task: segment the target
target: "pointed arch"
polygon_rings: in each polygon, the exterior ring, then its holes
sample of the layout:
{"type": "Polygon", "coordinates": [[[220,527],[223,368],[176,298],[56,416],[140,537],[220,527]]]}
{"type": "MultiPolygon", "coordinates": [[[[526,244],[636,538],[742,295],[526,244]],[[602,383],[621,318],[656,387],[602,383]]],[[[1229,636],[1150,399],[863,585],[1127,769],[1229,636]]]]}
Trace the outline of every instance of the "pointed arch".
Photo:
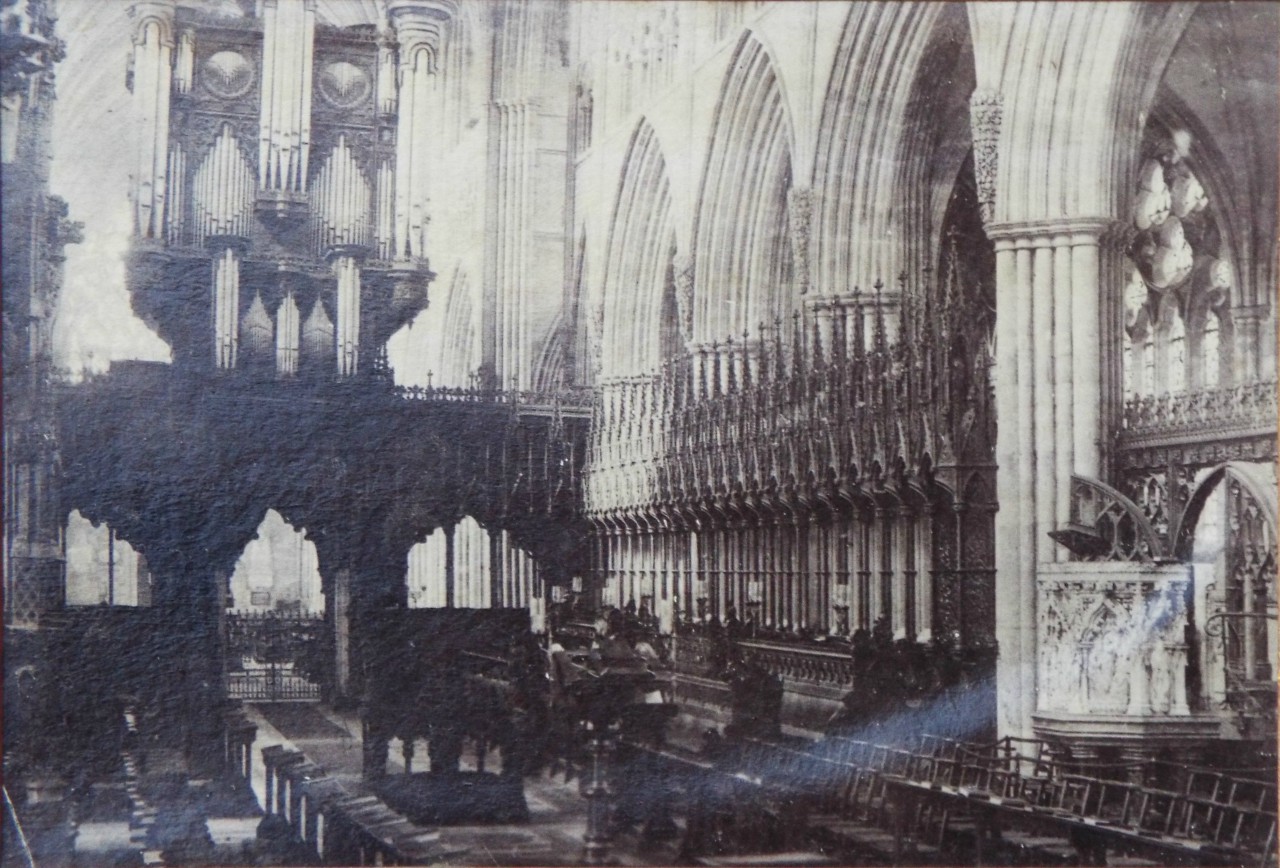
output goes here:
{"type": "Polygon", "coordinates": [[[471,376],[478,366],[478,361],[475,357],[475,336],[476,330],[473,315],[473,305],[469,275],[460,265],[455,271],[443,317],[443,333],[439,342],[440,356],[436,369],[439,373],[438,384],[445,386],[467,386],[471,376]]]}
{"type": "Polygon", "coordinates": [[[743,34],[721,90],[700,191],[694,229],[694,341],[705,342],[737,336],[784,313],[794,301],[789,293],[791,248],[788,237],[788,199],[792,186],[792,155],[795,149],[793,126],[786,96],[765,45],[749,30],[743,34]]]}
{"type": "Polygon", "coordinates": [[[1194,4],[1176,2],[1156,4],[968,4],[970,23],[977,47],[978,93],[997,97],[1004,115],[999,124],[993,223],[997,225],[1058,218],[1064,215],[1107,217],[1124,213],[1145,119],[1164,68],[1194,4]]]}
{"type": "Polygon", "coordinates": [[[667,276],[673,256],[674,223],[671,212],[671,194],[664,155],[652,126],[642,117],[634,133],[625,159],[608,240],[603,302],[602,345],[602,375],[606,377],[637,374],[655,369],[660,362],[660,328],[667,276]]]}
{"type": "Polygon", "coordinates": [[[1185,563],[1192,558],[1196,529],[1205,506],[1216,489],[1225,481],[1234,480],[1256,501],[1265,514],[1265,526],[1272,528],[1277,527],[1277,496],[1274,483],[1262,478],[1247,462],[1229,461],[1215,467],[1200,483],[1191,495],[1178,523],[1177,529],[1171,536],[1174,542],[1174,556],[1185,563]]]}
{"type": "Polygon", "coordinates": [[[553,322],[542,345],[532,381],[533,389],[538,392],[551,392],[568,385],[570,370],[568,366],[568,340],[566,319],[562,311],[553,322]]]}
{"type": "MultiPolygon", "coordinates": [[[[844,294],[859,286],[865,289],[877,279],[891,281],[906,265],[902,247],[906,231],[918,227],[903,225],[903,212],[927,213],[927,205],[905,209],[901,194],[890,185],[897,184],[924,192],[923,174],[938,143],[925,134],[941,132],[936,110],[945,106],[945,92],[930,100],[920,88],[913,97],[913,86],[934,68],[923,66],[940,18],[954,19],[957,13],[945,4],[907,2],[853,5],[846,21],[822,111],[814,182],[817,229],[814,255],[816,287],[825,294],[844,294]]],[[[964,153],[953,165],[957,173],[964,153]]],[[[939,92],[937,79],[928,84],[939,92]]],[[[935,51],[932,65],[942,60],[935,51]]],[[[952,22],[959,29],[964,22],[952,22]]]]}
{"type": "Polygon", "coordinates": [[[236,562],[229,583],[235,610],[269,610],[295,607],[301,613],[318,613],[325,609],[316,545],[276,509],[268,509],[263,516],[252,539],[247,543],[236,562]]]}

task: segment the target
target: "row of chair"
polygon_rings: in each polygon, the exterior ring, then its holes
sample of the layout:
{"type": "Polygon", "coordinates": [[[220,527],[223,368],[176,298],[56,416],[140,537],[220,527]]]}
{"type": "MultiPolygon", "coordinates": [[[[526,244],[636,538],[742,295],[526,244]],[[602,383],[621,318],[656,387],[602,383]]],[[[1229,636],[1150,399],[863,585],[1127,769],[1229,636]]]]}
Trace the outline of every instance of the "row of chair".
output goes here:
{"type": "Polygon", "coordinates": [[[1248,778],[1234,778],[1213,770],[1182,769],[1177,790],[1151,786],[1151,769],[1131,764],[1086,764],[1048,755],[1041,744],[1028,754],[1011,752],[1006,744],[992,747],[956,745],[923,757],[901,775],[907,779],[953,790],[955,794],[1001,800],[1006,821],[1042,828],[1045,814],[1077,822],[1076,827],[1064,822],[1062,829],[1068,833],[1085,826],[1107,830],[1105,837],[1116,849],[1158,850],[1174,856],[1233,852],[1244,856],[1274,859],[1276,836],[1275,786],[1248,778]]]}
{"type": "Polygon", "coordinates": [[[868,851],[903,859],[904,844],[910,859],[922,861],[956,849],[979,832],[967,800],[978,799],[1001,808],[993,844],[1011,845],[1031,861],[1073,861],[1072,845],[1083,828],[1096,846],[1188,856],[1234,853],[1273,861],[1276,842],[1276,797],[1274,784],[1209,769],[1181,768],[1176,789],[1151,786],[1152,768],[1124,764],[1083,763],[1055,754],[1044,742],[1007,738],[983,745],[927,735],[908,749],[835,736],[804,748],[748,738],[730,760],[740,776],[759,784],[763,798],[792,815],[801,810],[812,834],[822,840],[843,842],[864,857],[868,851]],[[942,797],[913,799],[912,816],[902,817],[890,803],[887,780],[918,782],[942,797]],[[895,836],[883,831],[893,825],[895,836]]]}

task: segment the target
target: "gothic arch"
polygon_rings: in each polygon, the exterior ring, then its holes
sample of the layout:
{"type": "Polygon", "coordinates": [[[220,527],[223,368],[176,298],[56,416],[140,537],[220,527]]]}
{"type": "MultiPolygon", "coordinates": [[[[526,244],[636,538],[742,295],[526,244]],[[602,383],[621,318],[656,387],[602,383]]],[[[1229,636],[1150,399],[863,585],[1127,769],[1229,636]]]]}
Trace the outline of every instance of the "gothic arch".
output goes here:
{"type": "MultiPolygon", "coordinates": [[[[882,4],[854,4],[845,24],[822,109],[814,182],[816,214],[815,284],[824,294],[844,294],[858,286],[865,290],[877,279],[892,281],[903,268],[903,238],[916,228],[904,225],[904,214],[912,213],[918,221],[929,213],[930,185],[925,181],[933,156],[943,141],[944,125],[936,115],[948,95],[933,77],[948,58],[926,51],[939,32],[938,21],[956,17],[944,4],[906,2],[882,4]],[[907,205],[902,196],[908,191],[924,196],[924,201],[907,205]]],[[[966,138],[968,120],[963,120],[961,139],[966,138]]]]}
{"type": "Polygon", "coordinates": [[[551,392],[568,385],[571,372],[568,362],[568,348],[569,338],[567,320],[562,312],[552,323],[545,338],[542,342],[542,349],[537,362],[532,381],[533,389],[538,392],[551,392]]]}
{"type": "Polygon", "coordinates": [[[1280,113],[1265,83],[1274,83],[1279,73],[1274,50],[1269,48],[1280,17],[1271,6],[1200,4],[1181,23],[1181,37],[1158,72],[1158,90],[1153,94],[1151,115],[1192,133],[1189,161],[1204,184],[1222,227],[1228,255],[1239,271],[1233,305],[1252,305],[1269,302],[1274,274],[1277,208],[1274,192],[1280,148],[1280,113]]]}
{"type": "Polygon", "coordinates": [[[786,97],[767,50],[750,30],[742,37],[722,87],[716,113],[693,232],[695,256],[693,337],[700,342],[736,337],[784,313],[790,305],[790,245],[787,238],[789,194],[792,186],[793,127],[786,97]]]}
{"type": "Polygon", "coordinates": [[[1277,524],[1277,498],[1274,485],[1263,479],[1247,464],[1231,460],[1214,468],[1193,491],[1178,523],[1177,530],[1170,536],[1174,543],[1174,556],[1183,563],[1191,560],[1195,534],[1203,510],[1210,497],[1221,483],[1230,480],[1237,481],[1258,504],[1265,514],[1267,526],[1275,528],[1277,524]]]}
{"type": "Polygon", "coordinates": [[[460,386],[468,385],[470,378],[476,367],[475,348],[475,328],[469,275],[460,265],[455,271],[451,284],[445,310],[442,334],[438,343],[440,348],[439,370],[439,385],[460,386]]]}
{"type": "Polygon", "coordinates": [[[604,286],[602,335],[602,372],[605,377],[650,372],[660,363],[660,334],[663,308],[674,252],[674,224],[671,211],[671,192],[662,148],[651,125],[643,118],[634,132],[624,164],[610,230],[604,286]]]}
{"type": "Polygon", "coordinates": [[[1190,3],[1120,5],[1110,4],[1013,5],[967,4],[976,51],[977,87],[975,102],[994,107],[998,122],[997,165],[993,167],[995,192],[993,224],[1055,219],[1064,215],[1110,217],[1127,209],[1144,123],[1164,69],[1188,17],[1190,3]]]}
{"type": "MultiPolygon", "coordinates": [[[[1123,220],[1136,237],[1128,246],[1126,266],[1148,281],[1157,348],[1162,355],[1170,341],[1179,341],[1186,357],[1185,376],[1167,383],[1159,377],[1154,392],[1212,388],[1268,375],[1273,364],[1272,329],[1256,328],[1268,315],[1269,300],[1262,298],[1274,275],[1276,208],[1273,196],[1259,194],[1275,187],[1280,117],[1272,101],[1259,98],[1259,82],[1277,80],[1275,58],[1249,59],[1256,47],[1254,31],[1275,31],[1275,10],[1203,4],[1177,21],[1172,45],[1154,57],[1155,67],[1132,72],[1149,101],[1131,110],[1141,125],[1141,138],[1130,142],[1128,200],[1122,203],[1123,220]],[[1178,332],[1171,337],[1169,310],[1178,309],[1178,332]],[[1212,343],[1204,344],[1208,324],[1212,323],[1212,343]],[[1185,251],[1185,262],[1174,252],[1185,251]]],[[[1133,345],[1146,338],[1131,327],[1133,345]]],[[[1141,294],[1126,294],[1130,309],[1141,294]]],[[[1138,382],[1131,371],[1126,371],[1126,382],[1138,382]]],[[[1123,133],[1134,119],[1124,119],[1123,133]]]]}
{"type": "Polygon", "coordinates": [[[304,528],[293,524],[285,514],[269,507],[263,514],[251,538],[245,543],[227,577],[235,609],[276,606],[275,594],[282,576],[292,573],[295,580],[298,602],[303,605],[303,611],[313,612],[323,610],[324,604],[317,549],[304,528]],[[252,591],[270,591],[266,601],[254,600],[252,591]],[[282,550],[287,546],[297,547],[293,553],[282,550]]]}

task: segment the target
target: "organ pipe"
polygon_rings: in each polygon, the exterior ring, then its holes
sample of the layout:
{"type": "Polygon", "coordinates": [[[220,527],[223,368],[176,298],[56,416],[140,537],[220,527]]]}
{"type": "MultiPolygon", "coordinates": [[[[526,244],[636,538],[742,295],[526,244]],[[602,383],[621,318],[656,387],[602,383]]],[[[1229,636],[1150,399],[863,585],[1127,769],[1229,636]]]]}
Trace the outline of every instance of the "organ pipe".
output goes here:
{"type": "Polygon", "coordinates": [[[378,101],[380,110],[388,111],[394,106],[397,116],[394,236],[393,250],[395,259],[422,259],[426,257],[426,225],[428,218],[429,180],[433,127],[439,126],[444,115],[443,88],[439,69],[444,50],[444,29],[449,19],[452,4],[420,0],[389,0],[388,10],[399,44],[399,93],[392,97],[389,81],[388,57],[380,54],[378,101]]]}
{"type": "Polygon", "coordinates": [[[175,91],[180,94],[185,94],[189,92],[193,77],[194,68],[195,38],[192,30],[186,29],[181,34],[178,41],[173,73],[173,83],[175,91]]]}
{"type": "Polygon", "coordinates": [[[390,161],[384,160],[378,165],[377,187],[376,241],[377,259],[388,260],[393,258],[395,248],[394,233],[395,211],[395,173],[390,161]]]}
{"type": "Polygon", "coordinates": [[[314,246],[320,255],[331,247],[356,245],[364,246],[369,244],[369,222],[370,190],[343,135],[338,142],[329,158],[321,168],[311,189],[314,246]]]}
{"type": "Polygon", "coordinates": [[[395,113],[397,104],[396,91],[396,55],[394,37],[389,34],[380,41],[378,51],[378,62],[376,82],[376,98],[379,113],[383,115],[391,115],[395,113]]]}
{"type": "Polygon", "coordinates": [[[395,186],[395,221],[394,232],[396,258],[407,259],[424,258],[426,241],[427,161],[430,155],[429,140],[430,121],[439,114],[433,111],[433,96],[437,96],[435,52],[429,45],[419,44],[402,50],[401,75],[401,89],[398,101],[395,186]]]}
{"type": "Polygon", "coordinates": [[[338,375],[344,377],[354,376],[358,369],[360,330],[360,274],[356,259],[348,254],[336,257],[333,268],[337,277],[338,313],[337,319],[338,361],[338,375]]]}
{"type": "Polygon", "coordinates": [[[254,183],[252,172],[230,125],[224,124],[222,130],[197,171],[193,183],[194,232],[197,245],[214,236],[247,237],[252,216],[254,183]]]}
{"type": "Polygon", "coordinates": [[[292,292],[288,292],[281,304],[277,315],[276,332],[276,349],[277,371],[281,376],[291,376],[297,373],[300,335],[299,311],[292,292]]]}
{"type": "Polygon", "coordinates": [[[263,0],[263,67],[259,124],[259,185],[263,190],[296,193],[305,192],[311,140],[311,104],[315,19],[315,0],[263,0]]]}
{"type": "Polygon", "coordinates": [[[168,241],[171,245],[181,244],[184,239],[186,223],[186,201],[184,180],[186,176],[186,155],[181,143],[175,143],[170,151],[168,176],[172,181],[171,191],[167,204],[167,219],[168,241]]]}
{"type": "Polygon", "coordinates": [[[321,301],[318,298],[302,327],[301,350],[307,360],[307,365],[320,369],[332,363],[334,356],[334,327],[321,301]]]}
{"type": "Polygon", "coordinates": [[[240,259],[238,252],[232,246],[226,246],[214,260],[214,304],[215,364],[219,369],[230,369],[235,367],[239,340],[238,329],[239,281],[240,259]]]}
{"type": "Polygon", "coordinates": [[[169,119],[172,79],[173,29],[173,4],[162,0],[151,0],[134,5],[132,12],[136,19],[133,52],[133,99],[137,109],[139,143],[133,193],[135,234],[142,238],[161,238],[164,234],[166,183],[169,158],[169,119]]]}
{"type": "Polygon", "coordinates": [[[268,358],[272,348],[272,322],[259,293],[256,293],[240,324],[243,349],[252,363],[260,362],[268,358]]]}

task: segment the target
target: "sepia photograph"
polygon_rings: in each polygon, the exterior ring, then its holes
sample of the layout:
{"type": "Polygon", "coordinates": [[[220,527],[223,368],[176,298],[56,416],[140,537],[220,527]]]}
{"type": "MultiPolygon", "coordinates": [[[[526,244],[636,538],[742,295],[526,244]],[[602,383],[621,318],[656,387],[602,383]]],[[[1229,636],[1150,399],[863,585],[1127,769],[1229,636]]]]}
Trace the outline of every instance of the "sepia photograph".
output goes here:
{"type": "Polygon", "coordinates": [[[286,866],[1241,866],[1277,868],[1277,269],[1280,253],[1280,2],[1143,0],[0,0],[3,353],[3,868],[286,866]]]}

